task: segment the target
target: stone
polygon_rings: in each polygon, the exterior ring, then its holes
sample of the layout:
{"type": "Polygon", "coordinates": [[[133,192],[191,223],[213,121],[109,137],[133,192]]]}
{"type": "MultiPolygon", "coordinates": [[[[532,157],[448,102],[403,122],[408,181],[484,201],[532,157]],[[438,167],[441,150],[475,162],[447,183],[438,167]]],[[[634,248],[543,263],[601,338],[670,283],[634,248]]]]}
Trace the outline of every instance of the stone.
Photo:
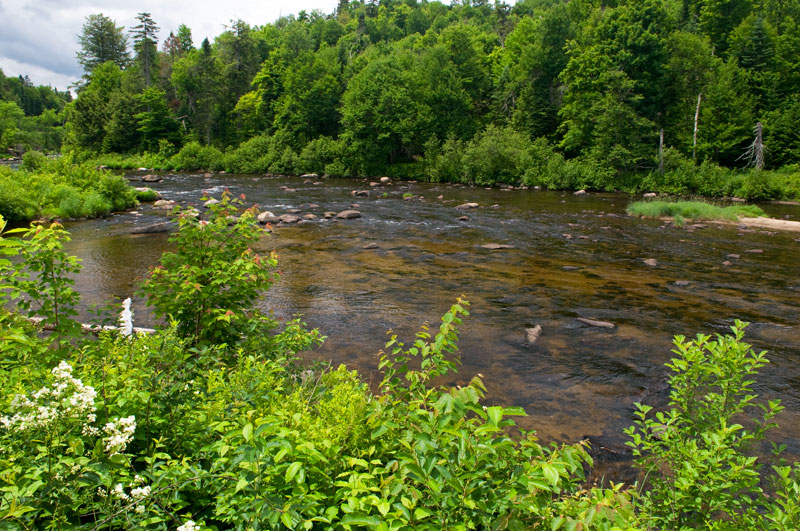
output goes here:
{"type": "Polygon", "coordinates": [[[586,195],[587,194],[586,190],[582,190],[575,191],[573,195],[578,196],[586,195]]]}
{"type": "Polygon", "coordinates": [[[302,219],[297,222],[298,225],[304,225],[313,223],[313,221],[311,220],[306,219],[302,219]]]}
{"type": "Polygon", "coordinates": [[[657,194],[652,192],[648,193],[643,194],[643,198],[653,198],[657,197],[657,194]]]}
{"type": "Polygon", "coordinates": [[[361,207],[360,206],[358,203],[353,203],[350,205],[350,209],[357,210],[361,207]]]}
{"type": "Polygon", "coordinates": [[[362,248],[366,250],[377,249],[379,248],[379,245],[376,243],[371,243],[364,245],[362,248]]]}
{"type": "Polygon", "coordinates": [[[444,197],[443,195],[439,195],[435,198],[438,200],[442,200],[444,197]]]}
{"type": "Polygon", "coordinates": [[[321,206],[315,203],[309,203],[307,206],[307,208],[312,209],[318,208],[321,206]]]}
{"type": "Polygon", "coordinates": [[[369,191],[367,190],[359,190],[357,191],[352,191],[351,194],[352,195],[356,197],[368,197],[369,195],[369,191]]]}
{"type": "Polygon", "coordinates": [[[676,286],[683,287],[690,285],[690,281],[686,280],[679,280],[674,283],[676,286]]]}
{"type": "Polygon", "coordinates": [[[464,203],[455,207],[457,209],[470,209],[479,207],[478,203],[470,202],[466,203],[464,203]]]}
{"type": "Polygon", "coordinates": [[[361,217],[361,213],[356,210],[345,210],[339,213],[335,216],[339,219],[355,219],[361,217]]]}
{"type": "Polygon", "coordinates": [[[299,177],[304,178],[315,179],[319,177],[318,174],[314,173],[307,173],[302,175],[299,177]]]}
{"type": "Polygon", "coordinates": [[[318,217],[312,213],[308,213],[303,216],[304,221],[305,220],[314,220],[318,217]]]}
{"type": "Polygon", "coordinates": [[[386,184],[390,183],[390,178],[386,176],[380,178],[380,183],[382,184],[386,184]]]}
{"type": "Polygon", "coordinates": [[[470,221],[470,220],[469,216],[461,216],[457,218],[458,221],[467,222],[465,221],[470,221]]]}
{"type": "Polygon", "coordinates": [[[277,222],[278,220],[274,213],[268,211],[260,213],[257,217],[257,221],[262,224],[265,224],[269,222],[277,222]]]}
{"type": "Polygon", "coordinates": [[[739,259],[742,257],[738,254],[730,253],[732,254],[729,254],[725,257],[732,259],[739,259]]]}
{"type": "Polygon", "coordinates": [[[370,187],[375,187],[380,186],[380,183],[378,182],[371,182],[369,183],[370,187]]]}
{"type": "Polygon", "coordinates": [[[289,187],[285,188],[284,187],[284,191],[288,193],[293,193],[297,191],[297,190],[293,188],[287,188],[289,187]]]}
{"type": "Polygon", "coordinates": [[[286,212],[288,214],[298,214],[302,212],[302,209],[292,208],[291,209],[287,209],[286,212]]]}
{"type": "Polygon", "coordinates": [[[568,240],[572,239],[574,237],[571,234],[565,233],[561,235],[568,240]]]}
{"type": "Polygon", "coordinates": [[[166,200],[162,199],[154,202],[153,207],[157,209],[172,209],[177,205],[176,201],[172,200],[166,200]]]}
{"type": "Polygon", "coordinates": [[[525,328],[526,334],[526,339],[529,344],[534,344],[539,338],[542,332],[542,327],[538,324],[532,328],[525,328]]]}
{"type": "Polygon", "coordinates": [[[141,167],[136,169],[138,170],[136,171],[146,171],[149,169],[145,167],[141,167]]]}
{"type": "Polygon", "coordinates": [[[328,211],[324,213],[324,217],[325,219],[329,219],[334,217],[336,216],[336,212],[334,212],[328,211]]]}
{"type": "Polygon", "coordinates": [[[505,244],[491,243],[481,245],[482,249],[483,248],[491,250],[511,249],[515,249],[513,245],[505,244]]]}
{"type": "Polygon", "coordinates": [[[279,215],[278,221],[281,223],[288,224],[297,223],[301,220],[300,219],[297,215],[291,214],[284,214],[280,216],[279,215]]]}
{"type": "Polygon", "coordinates": [[[745,203],[747,199],[735,197],[731,197],[730,200],[731,202],[740,203],[745,203]]]}
{"type": "Polygon", "coordinates": [[[218,204],[219,202],[220,201],[214,198],[211,198],[204,203],[204,207],[207,207],[218,204]]]}
{"type": "Polygon", "coordinates": [[[162,194],[148,187],[137,187],[134,189],[138,192],[147,192],[155,194],[156,200],[161,199],[163,198],[162,194]]]}
{"type": "Polygon", "coordinates": [[[586,318],[577,318],[578,321],[589,326],[595,327],[612,329],[616,327],[616,325],[610,322],[590,319],[586,318]]]}
{"type": "Polygon", "coordinates": [[[725,266],[731,266],[732,264],[733,263],[729,261],[726,261],[722,262],[722,265],[725,266]]]}
{"type": "Polygon", "coordinates": [[[562,266],[561,270],[562,269],[564,271],[576,271],[581,269],[580,267],[576,266],[562,266]]]}
{"type": "Polygon", "coordinates": [[[658,264],[657,260],[652,258],[648,258],[643,261],[645,265],[652,267],[654,267],[658,266],[658,264]]]}
{"type": "Polygon", "coordinates": [[[169,221],[167,222],[157,223],[142,227],[136,227],[129,232],[132,234],[148,234],[165,233],[175,229],[175,224],[169,221]]]}
{"type": "Polygon", "coordinates": [[[144,182],[159,182],[163,181],[163,178],[157,175],[149,174],[142,177],[141,176],[141,180],[144,182]]]}
{"type": "Polygon", "coordinates": [[[764,252],[763,249],[750,249],[745,252],[756,254],[760,254],[764,252]]]}

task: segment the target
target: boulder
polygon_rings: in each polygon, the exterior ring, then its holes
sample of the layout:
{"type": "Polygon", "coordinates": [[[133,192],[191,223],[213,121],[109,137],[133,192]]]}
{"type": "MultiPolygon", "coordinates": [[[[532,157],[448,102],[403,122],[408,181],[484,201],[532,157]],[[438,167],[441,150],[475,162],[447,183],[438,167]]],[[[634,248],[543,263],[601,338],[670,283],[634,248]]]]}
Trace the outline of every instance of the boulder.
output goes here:
{"type": "Polygon", "coordinates": [[[369,185],[371,187],[375,187],[380,186],[380,183],[378,182],[370,182],[369,185]]]}
{"type": "Polygon", "coordinates": [[[657,197],[657,194],[655,193],[649,192],[651,193],[647,193],[643,194],[643,197],[646,198],[653,198],[657,197]]]}
{"type": "Polygon", "coordinates": [[[763,249],[750,249],[745,252],[756,254],[760,254],[764,252],[763,249]]]}
{"type": "Polygon", "coordinates": [[[610,322],[590,319],[586,318],[577,318],[578,321],[589,326],[594,327],[605,328],[612,329],[616,327],[616,325],[610,322]]]}
{"type": "Polygon", "coordinates": [[[481,245],[482,249],[483,248],[491,250],[511,249],[515,249],[513,245],[505,244],[491,243],[481,245]]]}
{"type": "Polygon", "coordinates": [[[314,173],[307,173],[300,176],[302,178],[316,179],[319,177],[318,174],[314,173]]]}
{"type": "Polygon", "coordinates": [[[470,221],[470,218],[467,216],[461,216],[457,218],[458,221],[467,222],[465,221],[470,221]]]}
{"type": "Polygon", "coordinates": [[[287,209],[286,212],[288,214],[298,214],[302,212],[302,209],[292,208],[291,209],[287,209]]]}
{"type": "Polygon", "coordinates": [[[732,253],[727,255],[727,258],[732,259],[739,259],[742,257],[738,254],[732,253]]]}
{"type": "Polygon", "coordinates": [[[675,285],[681,287],[685,287],[689,285],[690,285],[690,281],[686,280],[679,280],[674,282],[675,285]]]}
{"type": "Polygon", "coordinates": [[[163,178],[157,175],[149,174],[142,177],[141,176],[141,180],[144,182],[159,182],[163,181],[163,178]]]}
{"type": "Polygon", "coordinates": [[[339,219],[355,219],[361,217],[361,213],[356,210],[345,210],[340,212],[335,216],[339,219]]]}
{"type": "Polygon", "coordinates": [[[587,194],[586,190],[582,190],[575,191],[573,195],[578,196],[586,195],[587,194]]]}
{"type": "Polygon", "coordinates": [[[464,203],[455,207],[457,209],[470,209],[479,207],[478,203],[470,202],[466,203],[464,203]]]}
{"type": "Polygon", "coordinates": [[[542,328],[538,323],[535,327],[531,328],[525,328],[527,342],[532,345],[538,340],[542,332],[542,328]]]}
{"type": "Polygon", "coordinates": [[[280,223],[289,224],[297,223],[301,220],[300,219],[297,215],[289,214],[284,214],[280,216],[279,216],[278,220],[280,223]]]}
{"type": "Polygon", "coordinates": [[[658,264],[657,260],[652,258],[648,258],[643,261],[644,264],[651,267],[655,267],[659,265],[658,264]]]}
{"type": "Polygon", "coordinates": [[[136,227],[129,232],[132,234],[148,234],[165,233],[170,231],[174,229],[175,227],[174,223],[167,221],[168,222],[163,222],[141,227],[136,227]]]}
{"type": "Polygon", "coordinates": [[[273,222],[277,221],[277,217],[273,213],[269,211],[261,212],[257,217],[257,221],[262,224],[265,224],[269,222],[273,222]]]}
{"type": "Polygon", "coordinates": [[[312,213],[308,213],[303,216],[304,221],[305,220],[310,220],[308,221],[314,220],[318,217],[312,213]]]}
{"type": "Polygon", "coordinates": [[[307,206],[307,208],[312,209],[319,208],[320,205],[313,203],[309,203],[307,206]]]}
{"type": "Polygon", "coordinates": [[[727,261],[722,262],[722,265],[727,267],[732,265],[732,262],[725,260],[727,261]]]}
{"type": "Polygon", "coordinates": [[[358,191],[353,191],[352,190],[351,195],[357,197],[368,197],[369,195],[369,191],[367,190],[356,190],[358,191]]]}
{"type": "Polygon", "coordinates": [[[357,210],[361,207],[360,206],[358,203],[353,203],[350,205],[350,209],[357,210]]]}
{"type": "Polygon", "coordinates": [[[219,202],[220,201],[214,198],[211,198],[204,203],[204,206],[207,207],[218,204],[219,202]]]}
{"type": "Polygon", "coordinates": [[[324,218],[327,219],[333,218],[336,216],[336,212],[335,212],[328,211],[324,213],[324,218]]]}
{"type": "Polygon", "coordinates": [[[390,183],[390,178],[386,176],[380,178],[380,183],[382,184],[386,184],[390,183]]]}
{"type": "Polygon", "coordinates": [[[148,187],[135,187],[136,192],[146,192],[155,194],[156,200],[161,199],[164,197],[158,192],[148,187]]]}

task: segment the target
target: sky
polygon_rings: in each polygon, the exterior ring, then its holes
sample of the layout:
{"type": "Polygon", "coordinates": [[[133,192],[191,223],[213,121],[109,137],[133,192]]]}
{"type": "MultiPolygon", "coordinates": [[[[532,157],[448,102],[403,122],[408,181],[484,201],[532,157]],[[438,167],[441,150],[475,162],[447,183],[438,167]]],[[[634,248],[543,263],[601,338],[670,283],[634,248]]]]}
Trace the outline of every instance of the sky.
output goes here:
{"type": "Polygon", "coordinates": [[[79,47],[77,38],[88,15],[102,13],[127,30],[137,24],[135,17],[139,12],[148,12],[160,28],[160,42],[181,24],[185,24],[191,28],[195,45],[199,45],[206,36],[211,41],[225,30],[224,25],[233,20],[241,19],[251,25],[261,25],[275,21],[281,16],[317,9],[326,14],[332,13],[338,4],[337,0],[142,0],[135,2],[125,0],[0,0],[0,68],[6,76],[27,75],[35,85],[49,85],[63,91],[80,78],[83,72],[75,57],[79,47]]]}

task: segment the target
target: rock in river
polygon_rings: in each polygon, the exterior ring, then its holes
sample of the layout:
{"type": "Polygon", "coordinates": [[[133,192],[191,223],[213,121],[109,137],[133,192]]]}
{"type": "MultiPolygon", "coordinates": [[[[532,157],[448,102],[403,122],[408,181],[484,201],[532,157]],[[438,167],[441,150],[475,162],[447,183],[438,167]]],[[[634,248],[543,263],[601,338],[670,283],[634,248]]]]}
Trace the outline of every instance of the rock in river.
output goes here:
{"type": "Polygon", "coordinates": [[[269,222],[275,222],[279,221],[277,217],[273,213],[269,211],[261,212],[257,217],[257,221],[262,224],[265,224],[269,222]]]}
{"type": "Polygon", "coordinates": [[[612,329],[616,327],[616,325],[610,322],[590,319],[586,318],[577,318],[578,321],[589,326],[596,327],[612,329]]]}
{"type": "Polygon", "coordinates": [[[478,203],[470,202],[456,206],[455,208],[458,209],[467,209],[476,208],[479,206],[478,203]]]}
{"type": "Polygon", "coordinates": [[[301,220],[300,219],[297,215],[289,214],[282,214],[278,219],[280,223],[288,224],[297,223],[301,220]]]}
{"type": "Polygon", "coordinates": [[[511,249],[515,249],[513,245],[505,244],[491,243],[481,245],[482,249],[483,248],[491,250],[511,249]]]}
{"type": "Polygon", "coordinates": [[[176,201],[170,200],[166,200],[162,199],[153,203],[153,208],[160,209],[172,209],[177,205],[176,201]]]}
{"type": "Polygon", "coordinates": [[[537,324],[534,328],[526,328],[526,339],[529,344],[534,344],[539,338],[541,334],[542,330],[542,326],[537,324]]]}
{"type": "Polygon", "coordinates": [[[149,174],[142,177],[141,176],[141,180],[144,182],[159,182],[163,181],[163,178],[157,175],[149,174]]]}
{"type": "Polygon", "coordinates": [[[654,267],[658,266],[658,264],[657,260],[652,258],[648,258],[643,261],[645,265],[652,267],[654,267]]]}
{"type": "Polygon", "coordinates": [[[136,227],[129,232],[132,234],[152,234],[169,232],[175,228],[175,224],[171,222],[163,222],[141,227],[136,227]]]}
{"type": "Polygon", "coordinates": [[[361,217],[361,213],[356,210],[345,210],[338,213],[336,217],[340,219],[355,219],[361,217]]]}

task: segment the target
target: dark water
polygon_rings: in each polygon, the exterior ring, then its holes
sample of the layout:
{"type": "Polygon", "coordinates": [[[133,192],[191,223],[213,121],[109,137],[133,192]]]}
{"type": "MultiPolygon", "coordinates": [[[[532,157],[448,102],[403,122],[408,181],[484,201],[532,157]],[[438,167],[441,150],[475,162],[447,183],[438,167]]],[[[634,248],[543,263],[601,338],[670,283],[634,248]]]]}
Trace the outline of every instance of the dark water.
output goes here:
{"type": "MultiPolygon", "coordinates": [[[[324,346],[307,357],[355,366],[368,380],[377,381],[377,355],[390,328],[410,341],[421,322],[434,323],[462,293],[471,302],[471,314],[461,332],[462,369],[451,381],[466,382],[476,373],[483,374],[491,402],[525,407],[529,416],[519,422],[547,441],[575,441],[586,435],[610,437],[622,442],[621,430],[630,424],[633,402],[663,403],[672,336],[726,331],[736,317],[750,322],[748,341],[769,352],[770,365],[762,371],[755,389],[761,396],[781,399],[786,408],[774,437],[787,443],[792,456],[800,453],[800,233],[768,233],[712,224],[705,228],[675,228],[658,221],[627,218],[624,212],[630,196],[618,194],[591,194],[580,197],[558,192],[512,191],[411,183],[372,188],[368,198],[350,196],[353,189],[370,189],[367,181],[325,180],[320,185],[294,178],[180,175],[153,186],[170,199],[198,205],[204,189],[217,196],[225,188],[278,215],[293,207],[322,216],[325,211],[342,211],[357,201],[364,217],[347,221],[316,221],[307,225],[280,227],[262,246],[278,251],[282,278],[265,296],[261,305],[283,319],[298,314],[328,337],[324,346]],[[576,320],[577,316],[615,322],[614,330],[587,327],[576,320]],[[525,328],[542,325],[542,337],[532,346],[525,342],[525,328]],[[480,247],[488,243],[511,244],[515,248],[491,251],[480,247]],[[453,208],[469,200],[480,207],[466,211],[453,208]],[[657,268],[643,264],[648,257],[658,260],[657,268]],[[403,193],[414,194],[415,199],[403,200],[403,193]],[[374,242],[378,249],[363,249],[374,242]]],[[[102,220],[68,224],[74,238],[69,250],[84,260],[78,286],[88,304],[129,296],[166,246],[166,235],[129,235],[131,228],[159,221],[164,214],[143,205],[138,214],[124,213],[102,220]]],[[[766,205],[772,215],[800,220],[800,207],[766,205]]],[[[137,325],[150,323],[142,301],[136,301],[137,325]]]]}

